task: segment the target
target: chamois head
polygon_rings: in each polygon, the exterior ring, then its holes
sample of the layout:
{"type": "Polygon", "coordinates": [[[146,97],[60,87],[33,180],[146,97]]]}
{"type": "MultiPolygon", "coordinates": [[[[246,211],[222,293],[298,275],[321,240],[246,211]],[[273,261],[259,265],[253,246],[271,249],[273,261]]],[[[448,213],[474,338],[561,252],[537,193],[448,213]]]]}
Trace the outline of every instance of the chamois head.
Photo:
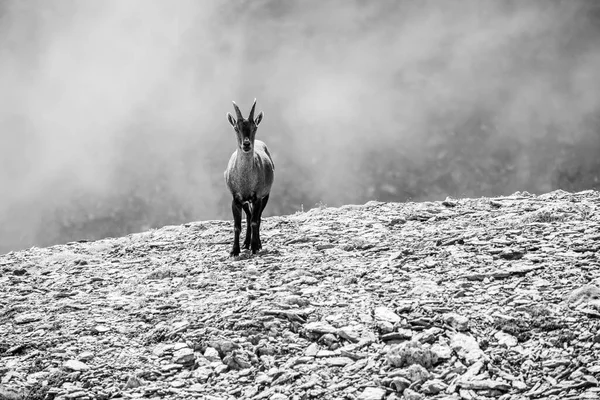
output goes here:
{"type": "Polygon", "coordinates": [[[254,147],[254,141],[257,128],[264,115],[262,110],[255,119],[254,114],[256,102],[255,98],[248,119],[244,119],[238,106],[233,101],[233,105],[237,116],[237,121],[228,111],[227,118],[237,135],[238,148],[244,152],[251,152],[254,147]]]}

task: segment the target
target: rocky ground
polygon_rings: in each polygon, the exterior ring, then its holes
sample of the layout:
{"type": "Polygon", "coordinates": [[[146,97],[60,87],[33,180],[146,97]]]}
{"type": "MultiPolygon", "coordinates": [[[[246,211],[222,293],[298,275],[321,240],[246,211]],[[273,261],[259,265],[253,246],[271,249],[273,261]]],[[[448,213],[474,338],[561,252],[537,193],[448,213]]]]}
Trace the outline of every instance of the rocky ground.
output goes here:
{"type": "Polygon", "coordinates": [[[0,399],[198,398],[203,399],[467,399],[600,398],[600,290],[595,286],[600,277],[600,192],[573,193],[558,191],[539,196],[523,193],[501,198],[463,199],[424,203],[368,203],[362,206],[322,207],[288,216],[264,219],[262,230],[264,250],[257,256],[228,257],[232,238],[232,221],[208,221],[164,228],[119,238],[33,249],[0,255],[0,399]]]}

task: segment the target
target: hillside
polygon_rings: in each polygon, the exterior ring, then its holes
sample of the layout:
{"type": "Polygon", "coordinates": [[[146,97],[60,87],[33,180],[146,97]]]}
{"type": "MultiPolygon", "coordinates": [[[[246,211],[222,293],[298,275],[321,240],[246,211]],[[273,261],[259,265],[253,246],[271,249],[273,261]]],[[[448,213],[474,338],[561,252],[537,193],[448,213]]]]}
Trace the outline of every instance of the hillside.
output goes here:
{"type": "Polygon", "coordinates": [[[600,365],[599,290],[595,285],[600,276],[600,191],[572,193],[557,191],[538,196],[522,193],[500,198],[459,199],[425,203],[369,203],[360,206],[322,207],[292,215],[266,218],[262,223],[263,252],[257,256],[228,257],[232,235],[232,221],[205,221],[173,226],[123,237],[8,253],[0,257],[0,399],[106,399],[110,398],[291,399],[502,398],[599,398],[600,365]]]}

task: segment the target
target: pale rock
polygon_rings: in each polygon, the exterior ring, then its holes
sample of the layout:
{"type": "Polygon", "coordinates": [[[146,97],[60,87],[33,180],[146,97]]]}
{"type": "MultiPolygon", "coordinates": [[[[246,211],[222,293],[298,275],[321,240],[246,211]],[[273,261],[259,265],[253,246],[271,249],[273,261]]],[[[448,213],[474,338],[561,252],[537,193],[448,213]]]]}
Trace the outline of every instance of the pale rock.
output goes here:
{"type": "Polygon", "coordinates": [[[380,329],[383,334],[390,333],[394,331],[394,326],[391,322],[387,321],[377,321],[376,324],[376,326],[380,329]]]}
{"type": "Polygon", "coordinates": [[[519,380],[515,380],[511,383],[513,387],[519,390],[525,390],[529,387],[528,386],[525,382],[519,380]]]}
{"type": "Polygon", "coordinates": [[[498,339],[498,344],[502,346],[508,347],[512,347],[517,346],[518,342],[517,338],[513,336],[502,331],[498,331],[494,336],[497,341],[498,339]]]}
{"type": "Polygon", "coordinates": [[[394,378],[399,377],[404,378],[413,383],[424,382],[431,378],[431,373],[427,369],[422,366],[418,364],[413,364],[408,367],[400,370],[395,370],[389,373],[388,376],[394,378]]]}
{"type": "Polygon", "coordinates": [[[374,316],[377,321],[390,322],[392,325],[400,322],[401,318],[394,312],[389,308],[384,306],[380,306],[375,308],[374,312],[374,316]]]}
{"type": "Polygon", "coordinates": [[[358,342],[360,339],[360,333],[361,329],[359,329],[355,326],[345,326],[338,329],[337,334],[342,338],[354,343],[358,342]]]}
{"type": "Polygon", "coordinates": [[[405,313],[409,312],[413,309],[414,305],[412,300],[400,300],[396,302],[396,310],[401,313],[405,313]]]}
{"type": "Polygon", "coordinates": [[[80,361],[76,360],[68,360],[62,365],[67,369],[73,371],[86,371],[90,369],[90,367],[84,363],[80,361]]]}
{"type": "Polygon", "coordinates": [[[319,348],[318,344],[313,342],[306,348],[304,352],[305,356],[309,356],[312,357],[316,356],[319,350],[319,348]]]}
{"type": "Polygon", "coordinates": [[[240,370],[250,368],[251,364],[247,353],[243,351],[235,351],[228,355],[223,358],[223,363],[233,370],[240,370]]]}
{"type": "Polygon", "coordinates": [[[219,355],[219,353],[215,348],[211,347],[207,347],[204,353],[204,357],[208,360],[212,362],[217,361],[221,361],[221,359],[219,355]]]}
{"type": "Polygon", "coordinates": [[[216,365],[214,369],[214,373],[217,375],[219,375],[227,371],[228,370],[228,366],[224,364],[220,363],[218,364],[220,365],[216,365]]]}
{"type": "Polygon", "coordinates": [[[273,379],[270,376],[263,372],[259,372],[256,376],[254,380],[255,383],[259,385],[267,385],[271,383],[273,379]]]}
{"type": "Polygon", "coordinates": [[[229,340],[223,340],[218,343],[218,348],[222,353],[227,354],[228,354],[235,350],[239,348],[239,345],[229,340]]]}
{"type": "Polygon", "coordinates": [[[321,321],[318,321],[314,322],[308,323],[303,327],[309,332],[319,334],[328,334],[326,333],[335,334],[337,331],[337,329],[329,323],[321,321]]]}
{"type": "Polygon", "coordinates": [[[87,394],[86,392],[81,390],[77,390],[66,394],[63,396],[68,399],[72,399],[87,398],[87,394]]]}
{"type": "Polygon", "coordinates": [[[213,375],[213,369],[207,366],[201,366],[192,372],[192,376],[197,382],[202,383],[203,383],[207,382],[209,378],[213,375]]]}
{"type": "Polygon", "coordinates": [[[428,329],[427,329],[416,336],[415,339],[422,343],[433,343],[437,338],[443,331],[441,328],[436,327],[432,327],[428,329]]]}
{"type": "Polygon", "coordinates": [[[387,362],[391,365],[397,367],[402,367],[406,365],[419,364],[427,368],[428,368],[437,363],[437,355],[419,342],[413,341],[392,346],[386,355],[387,362]]]}
{"type": "Polygon", "coordinates": [[[334,351],[326,350],[321,349],[323,350],[318,350],[315,356],[318,358],[332,357],[336,355],[336,354],[334,351]]]}
{"type": "Polygon", "coordinates": [[[330,348],[335,344],[339,343],[339,342],[336,336],[330,333],[326,333],[328,334],[325,334],[319,338],[318,342],[325,345],[330,348]]]}
{"type": "Polygon", "coordinates": [[[183,321],[178,321],[173,323],[173,329],[171,333],[179,333],[185,331],[190,326],[190,322],[186,320],[181,320],[183,321]]]}
{"type": "Polygon", "coordinates": [[[178,342],[180,343],[175,343],[173,346],[173,351],[177,351],[185,348],[189,348],[190,347],[186,344],[188,343],[178,342]]]}
{"type": "Polygon", "coordinates": [[[472,364],[477,361],[484,357],[485,357],[484,353],[480,348],[475,338],[472,337],[472,336],[461,333],[457,333],[452,336],[450,345],[453,350],[457,353],[460,358],[465,360],[468,364],[472,364]]]}
{"type": "Polygon", "coordinates": [[[393,377],[390,385],[396,392],[401,393],[407,388],[411,386],[411,381],[406,378],[401,376],[393,377]]]}
{"type": "Polygon", "coordinates": [[[406,400],[421,400],[425,397],[423,395],[411,389],[407,388],[403,393],[403,398],[406,400]]]}
{"type": "Polygon", "coordinates": [[[448,386],[445,382],[439,379],[432,379],[423,383],[421,387],[421,391],[426,394],[431,395],[435,395],[445,390],[448,386]]]}
{"type": "Polygon", "coordinates": [[[159,344],[152,350],[153,354],[159,357],[161,357],[167,353],[171,353],[173,349],[174,345],[172,344],[161,344],[163,343],[159,344]]]}
{"type": "Polygon", "coordinates": [[[197,392],[202,392],[205,390],[205,386],[199,383],[194,383],[187,388],[188,391],[197,392]]]}
{"type": "Polygon", "coordinates": [[[452,356],[452,350],[449,345],[435,343],[430,348],[430,349],[438,358],[443,360],[450,359],[452,356]]]}
{"type": "Polygon", "coordinates": [[[325,358],[323,362],[325,364],[331,366],[335,366],[342,367],[353,363],[355,361],[348,357],[332,357],[330,358],[325,358]]]}
{"type": "Polygon", "coordinates": [[[429,371],[425,368],[419,364],[411,364],[406,370],[407,374],[405,377],[414,383],[417,382],[423,382],[430,379],[431,375],[429,371]]]}
{"type": "Polygon", "coordinates": [[[464,331],[468,329],[469,322],[468,318],[455,313],[448,313],[443,315],[444,321],[454,328],[459,331],[464,331]]]}
{"type": "Polygon", "coordinates": [[[510,385],[504,382],[497,381],[492,379],[474,380],[463,381],[462,378],[459,384],[463,389],[472,390],[497,390],[506,391],[510,390],[510,385]]]}
{"type": "Polygon", "coordinates": [[[83,351],[85,352],[80,353],[78,357],[78,360],[83,362],[88,361],[94,358],[94,354],[92,352],[88,351],[83,351]]]}
{"type": "Polygon", "coordinates": [[[139,387],[143,385],[143,383],[138,377],[134,376],[130,376],[128,379],[126,384],[125,385],[125,389],[131,389],[139,387]]]}
{"type": "Polygon", "coordinates": [[[177,370],[182,368],[182,365],[180,364],[171,363],[169,364],[164,364],[160,366],[161,371],[166,372],[174,370],[177,370]]]}
{"type": "Polygon", "coordinates": [[[588,372],[595,374],[600,373],[600,365],[592,365],[587,367],[588,372]]]}
{"type": "Polygon", "coordinates": [[[100,334],[108,332],[112,329],[111,328],[105,325],[97,325],[92,328],[92,331],[100,334]]]}
{"type": "Polygon", "coordinates": [[[24,324],[41,320],[43,316],[39,313],[22,313],[24,314],[19,314],[14,317],[14,322],[17,324],[24,324]]]}
{"type": "Polygon", "coordinates": [[[375,387],[366,387],[363,391],[358,397],[359,400],[382,400],[386,394],[386,390],[381,388],[375,387]]]}
{"type": "Polygon", "coordinates": [[[402,329],[398,329],[395,333],[399,336],[398,337],[402,339],[407,340],[411,339],[413,336],[413,331],[410,329],[400,328],[402,329]]]}
{"type": "Polygon", "coordinates": [[[185,365],[189,364],[193,364],[195,360],[195,355],[193,350],[187,347],[178,350],[173,353],[172,361],[175,363],[185,365]]]}
{"type": "Polygon", "coordinates": [[[192,377],[192,371],[187,369],[186,369],[184,370],[183,370],[176,375],[177,379],[179,379],[184,380],[192,377]]]}
{"type": "Polygon", "coordinates": [[[457,372],[462,370],[463,372],[461,378],[463,380],[470,380],[477,376],[484,367],[483,361],[479,360],[472,364],[467,368],[460,362],[455,363],[457,372]]]}

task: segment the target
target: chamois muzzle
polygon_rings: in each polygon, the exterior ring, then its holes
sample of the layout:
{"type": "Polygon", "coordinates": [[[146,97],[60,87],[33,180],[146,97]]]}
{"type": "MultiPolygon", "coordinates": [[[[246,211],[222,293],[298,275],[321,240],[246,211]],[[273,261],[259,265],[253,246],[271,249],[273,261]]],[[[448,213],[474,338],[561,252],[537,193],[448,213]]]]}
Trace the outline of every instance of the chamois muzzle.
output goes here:
{"type": "Polygon", "coordinates": [[[252,150],[252,146],[250,141],[248,138],[244,138],[243,141],[242,145],[242,149],[244,152],[248,152],[252,150]]]}

